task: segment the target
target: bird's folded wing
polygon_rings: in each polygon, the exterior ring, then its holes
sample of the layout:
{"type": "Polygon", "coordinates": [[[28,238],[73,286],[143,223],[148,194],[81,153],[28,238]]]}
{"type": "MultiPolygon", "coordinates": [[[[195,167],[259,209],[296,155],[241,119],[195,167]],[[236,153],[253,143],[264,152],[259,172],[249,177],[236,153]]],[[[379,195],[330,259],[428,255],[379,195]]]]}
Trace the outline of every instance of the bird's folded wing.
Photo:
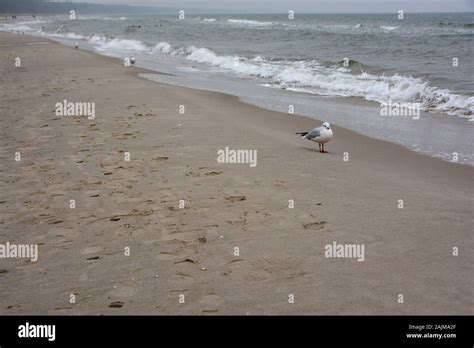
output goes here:
{"type": "Polygon", "coordinates": [[[314,128],[316,129],[310,130],[312,131],[308,133],[305,137],[308,139],[310,139],[318,137],[321,135],[321,130],[318,128],[314,128]]]}

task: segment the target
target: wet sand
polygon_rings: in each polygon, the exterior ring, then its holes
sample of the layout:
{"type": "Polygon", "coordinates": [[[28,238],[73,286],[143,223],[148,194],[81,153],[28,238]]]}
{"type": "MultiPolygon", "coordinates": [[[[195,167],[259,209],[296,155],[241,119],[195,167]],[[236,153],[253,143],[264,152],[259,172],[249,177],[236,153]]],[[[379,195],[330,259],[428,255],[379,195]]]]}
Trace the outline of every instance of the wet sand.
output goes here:
{"type": "Polygon", "coordinates": [[[317,144],[305,141],[293,134],[320,125],[313,119],[260,109],[227,95],[159,84],[137,77],[146,70],[125,66],[118,60],[68,48],[42,38],[0,32],[0,111],[2,115],[0,165],[0,243],[39,244],[38,261],[0,257],[0,314],[458,314],[473,314],[473,168],[419,155],[397,145],[372,139],[334,125],[334,138],[327,145],[328,154],[319,154],[317,144]],[[217,151],[224,148],[257,150],[258,165],[217,163],[217,151]],[[365,245],[364,262],[351,258],[325,258],[325,246],[334,242],[365,245]],[[64,101],[96,103],[95,120],[82,116],[56,116],[54,104],[64,101]],[[14,67],[15,57],[21,57],[22,67],[14,67]],[[14,161],[16,152],[21,153],[21,162],[14,161]],[[459,256],[453,256],[453,247],[459,247],[459,256]],[[123,160],[126,152],[130,153],[130,161],[123,160]],[[289,200],[294,200],[294,208],[288,208],[289,200]],[[184,105],[186,113],[180,114],[180,105],[184,105]],[[402,198],[404,209],[397,208],[402,198]]]}

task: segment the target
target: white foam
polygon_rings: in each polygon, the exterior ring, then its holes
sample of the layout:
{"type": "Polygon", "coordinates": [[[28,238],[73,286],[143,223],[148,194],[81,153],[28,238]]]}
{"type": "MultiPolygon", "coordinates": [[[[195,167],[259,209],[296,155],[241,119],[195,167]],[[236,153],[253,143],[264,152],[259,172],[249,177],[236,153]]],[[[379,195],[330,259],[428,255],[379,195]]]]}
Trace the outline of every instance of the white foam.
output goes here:
{"type": "Polygon", "coordinates": [[[93,35],[88,38],[88,40],[91,44],[96,45],[96,46],[105,44],[106,40],[105,37],[97,35],[93,35]]]}
{"type": "Polygon", "coordinates": [[[252,61],[259,62],[263,62],[266,60],[260,55],[257,56],[252,59],[250,60],[252,61]]]}
{"type": "Polygon", "coordinates": [[[187,49],[189,60],[206,64],[233,72],[243,76],[253,76],[268,79],[277,84],[283,88],[304,92],[338,96],[355,96],[378,102],[405,102],[420,103],[425,110],[432,111],[440,111],[455,115],[468,117],[474,114],[474,97],[455,94],[446,89],[441,89],[430,85],[423,79],[400,75],[386,76],[371,75],[365,72],[358,74],[352,74],[348,69],[334,68],[328,68],[321,66],[316,62],[285,62],[273,63],[266,61],[261,57],[257,57],[251,60],[243,60],[239,57],[229,56],[221,56],[206,48],[197,48],[193,46],[187,49]]]}
{"type": "Polygon", "coordinates": [[[393,26],[380,26],[380,28],[388,31],[392,31],[397,29],[401,27],[393,26]]]}
{"type": "Polygon", "coordinates": [[[79,34],[73,33],[50,33],[40,32],[42,36],[43,35],[46,36],[64,38],[69,39],[73,39],[82,40],[86,38],[85,36],[79,34]]]}
{"type": "Polygon", "coordinates": [[[252,76],[267,77],[268,74],[271,74],[271,70],[267,70],[264,65],[259,66],[248,62],[239,57],[231,56],[219,56],[214,52],[206,48],[197,48],[192,46],[187,49],[188,54],[187,59],[193,61],[201,63],[206,63],[212,66],[214,66],[239,73],[245,76],[252,76]]]}
{"type": "Polygon", "coordinates": [[[147,46],[138,40],[124,39],[115,38],[109,40],[103,37],[94,35],[87,40],[96,47],[95,48],[100,50],[127,51],[146,52],[149,50],[147,46]]]}
{"type": "Polygon", "coordinates": [[[95,15],[79,15],[81,16],[76,16],[76,19],[74,20],[92,20],[111,21],[119,21],[117,20],[123,21],[129,19],[126,17],[122,17],[124,16],[118,17],[99,16],[95,15]]]}
{"type": "Polygon", "coordinates": [[[32,32],[36,30],[30,27],[31,26],[20,24],[21,23],[17,23],[13,24],[5,24],[2,28],[6,31],[25,32],[32,32]]]}
{"type": "Polygon", "coordinates": [[[273,22],[268,22],[252,20],[238,19],[228,19],[227,21],[230,23],[238,25],[249,26],[258,26],[256,27],[265,26],[270,26],[274,24],[273,22]]]}
{"type": "Polygon", "coordinates": [[[172,49],[171,45],[169,43],[165,42],[160,42],[153,48],[152,53],[160,52],[165,53],[171,53],[172,49]]]}

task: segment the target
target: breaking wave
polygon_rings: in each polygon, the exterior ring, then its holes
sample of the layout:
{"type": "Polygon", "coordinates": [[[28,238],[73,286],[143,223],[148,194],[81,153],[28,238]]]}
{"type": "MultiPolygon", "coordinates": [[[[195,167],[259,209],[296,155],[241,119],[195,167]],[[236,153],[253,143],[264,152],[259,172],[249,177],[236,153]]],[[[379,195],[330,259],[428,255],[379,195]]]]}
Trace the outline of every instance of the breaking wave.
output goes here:
{"type": "MultiPolygon", "coordinates": [[[[251,58],[228,55],[221,55],[207,48],[190,46],[186,47],[176,47],[166,42],[160,42],[154,45],[149,45],[135,39],[108,38],[96,35],[85,37],[81,35],[69,32],[44,33],[22,23],[21,25],[3,27],[4,30],[13,30],[71,39],[86,40],[100,51],[113,51],[141,53],[153,55],[166,54],[173,56],[180,56],[190,61],[203,64],[230,73],[245,77],[254,77],[264,79],[262,84],[275,87],[323,95],[355,97],[361,97],[367,100],[384,103],[389,101],[419,103],[425,111],[441,112],[469,118],[474,122],[474,97],[454,93],[448,89],[444,89],[433,86],[427,79],[395,74],[391,76],[370,74],[362,63],[357,61],[350,61],[347,67],[339,62],[319,62],[314,60],[284,59],[277,59],[259,56],[251,58]]],[[[244,25],[268,26],[274,23],[250,20],[228,19],[229,22],[244,25]]],[[[398,27],[386,27],[385,30],[396,30],[398,27]]]]}
{"type": "Polygon", "coordinates": [[[230,23],[243,26],[249,26],[256,27],[267,26],[271,26],[275,24],[273,22],[259,21],[255,20],[237,19],[228,19],[227,21],[230,23]]]}
{"type": "MultiPolygon", "coordinates": [[[[191,46],[186,49],[186,58],[192,61],[206,64],[236,73],[243,76],[263,78],[274,85],[284,88],[325,95],[355,97],[361,97],[372,101],[383,102],[403,102],[420,103],[424,110],[443,112],[454,115],[469,117],[474,115],[474,97],[470,97],[453,93],[447,89],[441,89],[430,85],[428,81],[418,78],[396,74],[392,76],[378,75],[373,75],[366,72],[352,73],[350,69],[338,67],[340,61],[328,66],[322,65],[315,61],[289,61],[281,60],[277,62],[265,59],[259,56],[250,60],[241,57],[220,55],[206,48],[198,48],[191,46]]],[[[349,66],[362,66],[359,62],[351,61],[349,66]]]]}

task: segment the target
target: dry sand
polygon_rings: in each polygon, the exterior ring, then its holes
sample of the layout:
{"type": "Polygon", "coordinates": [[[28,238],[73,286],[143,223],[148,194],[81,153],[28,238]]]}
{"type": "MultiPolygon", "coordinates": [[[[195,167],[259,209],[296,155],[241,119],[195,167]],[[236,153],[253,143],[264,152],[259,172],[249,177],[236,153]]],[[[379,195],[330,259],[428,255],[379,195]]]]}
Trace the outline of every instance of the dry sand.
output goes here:
{"type": "Polygon", "coordinates": [[[419,155],[393,144],[373,139],[333,126],[335,137],[326,147],[328,154],[319,154],[318,146],[293,134],[320,125],[312,119],[269,111],[241,103],[232,96],[158,84],[136,77],[145,70],[126,67],[118,60],[68,48],[41,38],[0,32],[1,149],[0,158],[0,243],[39,244],[38,262],[21,259],[0,259],[0,314],[400,314],[473,314],[473,168],[419,155]],[[226,148],[258,150],[258,164],[254,169],[245,164],[218,164],[216,151],[226,148]],[[95,101],[97,118],[55,116],[55,103],[65,100],[77,102],[95,101]],[[324,247],[331,242],[364,244],[365,260],[325,258],[324,247]],[[22,58],[22,68],[14,67],[15,56],[22,58]],[[131,161],[124,161],[124,152],[130,152],[131,161]],[[399,198],[404,200],[404,209],[397,208],[399,198]],[[21,153],[21,162],[15,162],[15,152],[21,153]],[[185,200],[185,209],[179,209],[179,199],[185,200]],[[179,114],[179,105],[185,105],[185,114],[179,114]],[[343,152],[349,152],[349,161],[343,161],[343,152]],[[453,256],[453,247],[459,247],[459,256],[453,256]],[[287,206],[290,199],[296,203],[292,210],[287,206]],[[70,295],[75,293],[76,303],[70,303],[70,295]],[[294,294],[295,303],[289,303],[289,294],[294,294]],[[398,303],[398,294],[403,294],[404,303],[398,303]],[[70,208],[71,198],[77,203],[75,209],[70,208]],[[180,294],[184,295],[185,303],[179,303],[180,294]],[[123,255],[128,246],[131,256],[123,255]]]}

